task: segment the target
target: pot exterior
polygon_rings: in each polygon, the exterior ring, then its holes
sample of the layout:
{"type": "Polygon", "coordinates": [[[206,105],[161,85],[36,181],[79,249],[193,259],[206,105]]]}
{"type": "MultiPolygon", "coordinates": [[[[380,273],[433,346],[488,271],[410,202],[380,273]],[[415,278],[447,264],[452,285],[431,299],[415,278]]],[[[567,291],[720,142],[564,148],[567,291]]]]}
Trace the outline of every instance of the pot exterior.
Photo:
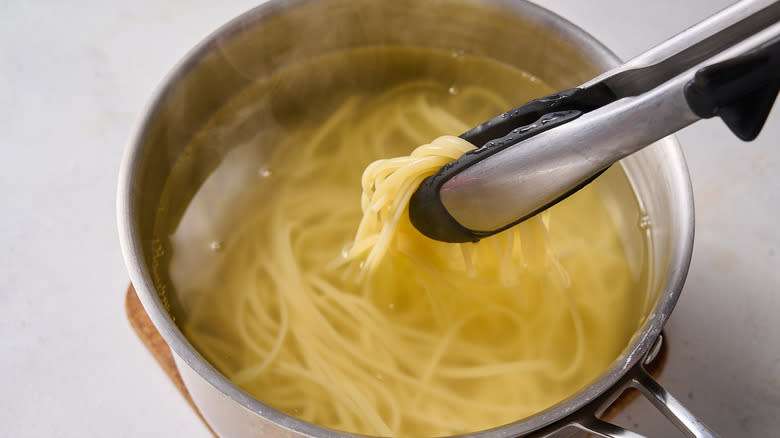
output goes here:
{"type": "MultiPolygon", "coordinates": [[[[121,172],[118,199],[118,218],[122,248],[131,278],[146,311],[174,353],[181,376],[200,412],[221,438],[258,437],[344,437],[353,435],[323,429],[282,413],[258,401],[225,379],[186,340],[168,313],[164,286],[154,279],[157,245],[151,230],[166,179],[193,132],[207,120],[212,113],[246,85],[293,62],[333,51],[372,45],[407,45],[455,50],[490,57],[528,71],[558,89],[571,88],[618,64],[618,59],[592,37],[565,20],[533,4],[519,0],[405,0],[377,2],[370,0],[271,0],[233,20],[196,47],[165,80],[126,153],[121,172]]],[[[690,260],[693,236],[693,213],[692,192],[684,159],[675,139],[666,139],[630,157],[609,171],[623,182],[615,185],[613,197],[638,196],[642,215],[653,224],[650,248],[627,248],[629,257],[651,262],[647,282],[647,311],[641,327],[619,358],[594,384],[563,402],[528,419],[493,430],[468,435],[474,437],[522,436],[556,422],[591,402],[617,383],[650,349],[679,297],[690,260]]],[[[625,217],[618,220],[627,229],[637,228],[635,218],[625,217]]],[[[568,436],[574,431],[569,428],[549,436],[568,436]]]]}
{"type": "Polygon", "coordinates": [[[219,391],[211,384],[189,366],[178,356],[174,354],[176,366],[189,393],[204,418],[215,433],[221,438],[257,438],[266,437],[289,438],[300,437],[301,435],[285,429],[273,422],[243,407],[235,401],[219,391]]]}

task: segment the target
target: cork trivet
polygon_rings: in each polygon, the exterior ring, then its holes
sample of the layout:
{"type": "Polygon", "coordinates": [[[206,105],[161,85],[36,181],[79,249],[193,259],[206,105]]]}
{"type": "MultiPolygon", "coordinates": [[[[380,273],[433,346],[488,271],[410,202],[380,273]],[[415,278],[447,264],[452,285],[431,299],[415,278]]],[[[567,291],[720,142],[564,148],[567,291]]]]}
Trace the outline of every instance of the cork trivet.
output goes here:
{"type": "Polygon", "coordinates": [[[172,353],[170,349],[154,326],[144,309],[132,285],[130,285],[126,294],[125,307],[130,324],[133,328],[138,336],[149,351],[175,386],[197,414],[214,437],[218,437],[205,420],[194,403],[176,367],[172,353]]]}
{"type": "MultiPolygon", "coordinates": [[[[126,311],[130,323],[138,336],[175,386],[215,437],[217,436],[205,421],[190,396],[176,367],[171,351],[147,315],[131,284],[127,291],[125,303],[126,311]]],[[[635,390],[630,390],[625,392],[599,417],[607,421],[613,418],[640,394],[635,390]]],[[[663,342],[661,349],[654,360],[646,368],[651,375],[657,378],[664,366],[667,354],[667,342],[663,342]]]]}

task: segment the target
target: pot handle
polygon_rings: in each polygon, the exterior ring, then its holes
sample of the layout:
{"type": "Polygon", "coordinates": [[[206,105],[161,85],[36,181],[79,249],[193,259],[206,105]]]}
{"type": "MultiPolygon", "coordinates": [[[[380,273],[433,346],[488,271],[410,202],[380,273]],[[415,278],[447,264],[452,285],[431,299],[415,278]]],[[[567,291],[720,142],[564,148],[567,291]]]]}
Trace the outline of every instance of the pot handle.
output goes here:
{"type": "Polygon", "coordinates": [[[655,343],[643,359],[631,368],[617,384],[586,406],[556,424],[542,430],[540,434],[533,434],[534,437],[549,437],[554,436],[561,430],[573,427],[604,438],[646,438],[642,435],[597,418],[605,410],[628,388],[633,388],[638,390],[660,411],[687,436],[694,438],[719,438],[716,434],[700,421],[675,398],[664,389],[646,370],[645,366],[654,360],[661,348],[663,336],[659,335],[655,343]]]}

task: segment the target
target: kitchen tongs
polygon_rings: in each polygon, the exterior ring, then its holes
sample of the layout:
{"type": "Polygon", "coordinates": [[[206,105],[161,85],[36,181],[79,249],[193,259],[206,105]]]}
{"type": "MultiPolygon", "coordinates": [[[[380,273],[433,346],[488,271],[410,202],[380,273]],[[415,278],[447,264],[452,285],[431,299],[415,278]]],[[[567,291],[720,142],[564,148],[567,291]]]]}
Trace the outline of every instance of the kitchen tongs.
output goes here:
{"type": "Polygon", "coordinates": [[[744,0],[720,12],[628,62],[578,87],[537,99],[497,116],[460,136],[479,147],[441,168],[436,174],[424,180],[410,201],[410,220],[422,233],[434,239],[449,242],[475,241],[503,230],[548,208],[589,183],[616,161],[703,118],[720,117],[737,137],[748,142],[757,136],[767,117],[780,87],[780,1],[744,0]]]}

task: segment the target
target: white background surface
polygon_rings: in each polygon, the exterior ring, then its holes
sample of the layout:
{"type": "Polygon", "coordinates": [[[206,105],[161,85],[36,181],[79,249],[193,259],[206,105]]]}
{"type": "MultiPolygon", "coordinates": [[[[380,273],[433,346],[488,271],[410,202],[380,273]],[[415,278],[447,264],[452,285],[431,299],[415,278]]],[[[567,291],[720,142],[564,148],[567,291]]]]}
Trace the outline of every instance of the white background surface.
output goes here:
{"type": "MultiPolygon", "coordinates": [[[[163,76],[186,51],[222,23],[257,3],[249,0],[215,1],[53,1],[0,0],[0,262],[0,437],[93,437],[210,436],[136,337],[126,321],[123,299],[128,280],[119,249],[114,211],[116,182],[121,155],[142,109],[163,76]]],[[[697,236],[692,268],[683,295],[667,327],[671,347],[661,382],[722,436],[778,436],[780,409],[780,235],[776,219],[780,210],[780,116],[777,106],[758,141],[748,144],[737,141],[719,121],[704,121],[679,134],[689,163],[696,199],[697,236]]],[[[625,59],[637,54],[731,2],[727,0],[694,0],[616,1],[539,0],[543,4],[592,33],[625,59]]],[[[621,423],[660,436],[671,436],[668,425],[646,404],[636,403],[622,416],[621,423]]]]}

